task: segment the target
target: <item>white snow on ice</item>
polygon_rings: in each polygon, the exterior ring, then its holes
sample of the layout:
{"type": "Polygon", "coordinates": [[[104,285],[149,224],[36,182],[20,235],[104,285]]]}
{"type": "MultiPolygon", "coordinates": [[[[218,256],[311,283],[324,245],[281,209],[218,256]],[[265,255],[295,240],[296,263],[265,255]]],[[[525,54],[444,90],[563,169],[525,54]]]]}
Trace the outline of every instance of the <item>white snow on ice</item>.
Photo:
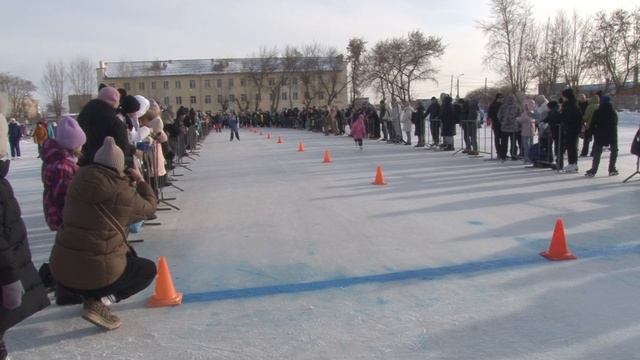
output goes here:
{"type": "MultiPolygon", "coordinates": [[[[191,301],[175,308],[149,309],[143,305],[153,288],[112,307],[123,320],[122,328],[106,334],[80,318],[81,307],[50,307],[6,333],[7,344],[14,359],[600,359],[634,359],[640,352],[640,314],[636,306],[640,294],[639,177],[624,185],[621,181],[635,170],[635,157],[629,154],[629,143],[640,122],[638,113],[621,114],[619,177],[606,177],[608,153],[604,152],[599,175],[593,179],[542,169],[525,169],[520,162],[501,163],[415,149],[411,147],[365,141],[365,151],[358,151],[349,137],[335,137],[294,130],[263,129],[285,138],[282,145],[243,130],[240,142],[228,142],[228,133],[210,135],[188,173],[176,183],[187,191],[167,190],[182,211],[158,212],[160,227],[148,227],[130,239],[145,238],[145,243],[135,245],[141,257],[167,256],[176,286],[190,300],[199,292],[207,301],[191,301]],[[546,249],[557,217],[565,219],[569,244],[580,260],[552,263],[537,254],[546,249]],[[402,280],[382,281],[374,277],[350,287],[361,276],[404,274],[419,269],[418,274],[402,280]],[[388,185],[380,188],[371,185],[377,164],[382,164],[388,185]],[[317,291],[306,291],[298,284],[333,280],[317,291]],[[324,149],[332,150],[333,164],[321,164],[324,149]],[[300,139],[305,143],[306,153],[295,152],[300,139]],[[224,291],[237,289],[236,297],[224,291]],[[267,287],[262,296],[257,287],[267,287]]],[[[24,159],[12,162],[9,177],[21,205],[36,265],[47,260],[54,236],[45,225],[42,210],[42,186],[34,146],[23,141],[24,159]]],[[[580,159],[581,174],[589,168],[588,159],[580,159]]]]}

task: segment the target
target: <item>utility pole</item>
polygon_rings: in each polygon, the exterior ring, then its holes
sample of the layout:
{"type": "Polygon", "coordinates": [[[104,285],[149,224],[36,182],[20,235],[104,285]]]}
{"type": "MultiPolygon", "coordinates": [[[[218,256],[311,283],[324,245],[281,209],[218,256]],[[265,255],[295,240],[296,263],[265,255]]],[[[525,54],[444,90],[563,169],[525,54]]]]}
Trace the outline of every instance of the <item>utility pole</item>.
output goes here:
{"type": "Polygon", "coordinates": [[[456,79],[457,89],[457,94],[456,98],[458,99],[460,98],[459,95],[459,78],[465,75],[463,74],[465,73],[462,73],[458,75],[456,79]]]}
{"type": "Polygon", "coordinates": [[[453,84],[454,76],[452,73],[451,78],[451,86],[449,95],[451,96],[453,91],[453,84]]]}
{"type": "Polygon", "coordinates": [[[488,94],[488,88],[487,81],[487,77],[485,77],[485,81],[484,92],[485,98],[488,94]]]}

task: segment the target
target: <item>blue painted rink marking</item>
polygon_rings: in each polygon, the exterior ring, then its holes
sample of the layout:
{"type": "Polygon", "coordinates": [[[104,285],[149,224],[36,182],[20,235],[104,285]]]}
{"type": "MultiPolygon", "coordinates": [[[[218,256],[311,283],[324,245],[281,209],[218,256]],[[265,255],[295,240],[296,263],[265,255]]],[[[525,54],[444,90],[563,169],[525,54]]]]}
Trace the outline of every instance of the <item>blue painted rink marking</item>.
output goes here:
{"type": "MultiPolygon", "coordinates": [[[[518,257],[474,262],[433,268],[429,268],[364,276],[334,279],[301,283],[296,283],[246,288],[184,294],[183,303],[189,303],[218,301],[234,299],[244,299],[283,294],[290,294],[356,286],[357,285],[383,283],[411,280],[434,280],[459,275],[472,275],[486,272],[538,264],[550,263],[544,258],[536,254],[528,257],[518,257]]],[[[623,255],[633,253],[640,253],[640,243],[633,243],[597,249],[586,249],[575,252],[579,259],[585,259],[623,255]]]]}

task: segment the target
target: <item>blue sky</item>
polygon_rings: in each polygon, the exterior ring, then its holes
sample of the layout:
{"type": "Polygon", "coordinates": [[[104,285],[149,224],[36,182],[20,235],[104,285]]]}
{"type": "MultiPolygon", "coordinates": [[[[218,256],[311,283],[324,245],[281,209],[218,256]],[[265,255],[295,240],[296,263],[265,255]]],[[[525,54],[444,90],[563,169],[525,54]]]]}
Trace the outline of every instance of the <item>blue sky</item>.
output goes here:
{"type": "MultiPolygon", "coordinates": [[[[482,65],[485,39],[475,24],[488,16],[487,2],[466,0],[452,1],[351,1],[345,0],[305,1],[218,1],[192,0],[167,2],[142,0],[132,1],[114,0],[110,1],[32,0],[13,1],[2,0],[0,28],[0,70],[24,77],[39,85],[46,60],[68,60],[76,56],[88,56],[97,63],[101,60],[111,61],[128,60],[228,57],[246,57],[257,51],[260,46],[300,45],[316,42],[344,50],[349,38],[356,36],[364,37],[371,45],[384,38],[402,35],[412,29],[421,29],[426,33],[442,37],[447,49],[445,56],[437,63],[439,84],[425,83],[418,87],[418,97],[426,97],[449,90],[451,75],[465,73],[460,79],[461,93],[483,85],[486,76],[492,84],[497,80],[496,75],[482,65]]],[[[538,0],[534,2],[535,16],[541,20],[561,9],[569,12],[576,8],[583,14],[592,14],[606,6],[632,8],[639,5],[637,0],[611,0],[606,2],[566,0],[538,0]]]]}

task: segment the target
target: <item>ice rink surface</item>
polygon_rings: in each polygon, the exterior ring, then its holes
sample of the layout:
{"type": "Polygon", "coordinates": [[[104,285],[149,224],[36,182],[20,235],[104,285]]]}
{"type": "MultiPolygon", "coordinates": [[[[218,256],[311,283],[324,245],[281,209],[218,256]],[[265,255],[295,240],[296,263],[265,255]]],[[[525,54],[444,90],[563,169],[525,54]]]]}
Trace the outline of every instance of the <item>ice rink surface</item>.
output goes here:
{"type": "MultiPolygon", "coordinates": [[[[80,318],[81,306],[48,308],[5,334],[13,359],[535,359],[640,359],[640,177],[624,185],[621,181],[635,170],[635,158],[628,150],[640,118],[634,114],[621,116],[619,177],[607,177],[608,152],[604,152],[599,174],[593,179],[583,177],[591,159],[580,158],[580,174],[562,174],[548,169],[530,169],[515,161],[503,163],[443,152],[365,141],[364,152],[357,149],[351,139],[295,130],[270,129],[273,140],[242,130],[240,142],[228,142],[228,132],[208,136],[199,155],[176,184],[187,191],[167,190],[181,210],[157,213],[162,226],[149,227],[129,238],[146,240],[135,246],[141,257],[167,256],[176,287],[185,294],[185,302],[176,308],[148,309],[144,305],[153,288],[112,307],[124,322],[120,329],[106,333],[80,318]],[[538,255],[548,247],[556,218],[564,218],[570,248],[579,260],[552,263],[538,255]],[[382,165],[388,186],[371,185],[377,164],[382,165]],[[329,149],[334,163],[321,164],[324,150],[329,149]],[[295,151],[300,140],[306,145],[305,153],[295,151]],[[275,144],[278,134],[284,137],[284,144],[275,144]]],[[[36,266],[47,260],[54,237],[43,220],[40,163],[35,157],[35,147],[24,142],[24,159],[13,161],[9,176],[22,209],[36,266]]]]}

